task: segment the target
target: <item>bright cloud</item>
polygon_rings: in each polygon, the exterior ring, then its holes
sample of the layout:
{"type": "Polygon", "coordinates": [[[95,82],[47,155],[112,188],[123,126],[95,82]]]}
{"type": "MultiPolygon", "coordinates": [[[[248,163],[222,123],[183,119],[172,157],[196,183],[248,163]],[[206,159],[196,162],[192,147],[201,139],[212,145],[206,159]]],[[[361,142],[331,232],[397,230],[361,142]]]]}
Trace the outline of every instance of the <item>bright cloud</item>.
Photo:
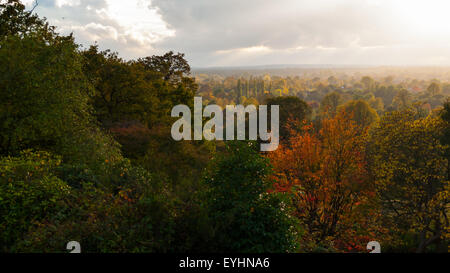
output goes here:
{"type": "Polygon", "coordinates": [[[137,0],[127,1],[125,5],[123,0],[108,0],[106,8],[97,11],[101,18],[115,21],[120,25],[123,30],[122,35],[129,36],[143,44],[156,42],[166,37],[173,36],[175,31],[169,30],[157,12],[155,8],[150,8],[150,2],[148,1],[137,0]]]}
{"type": "MultiPolygon", "coordinates": [[[[150,6],[151,2],[148,0],[129,0],[125,1],[119,0],[41,0],[35,10],[39,15],[47,17],[50,23],[57,26],[59,32],[66,34],[73,32],[78,42],[86,46],[98,42],[99,46],[104,49],[108,48],[118,51],[120,55],[129,58],[133,58],[150,55],[159,51],[153,47],[153,44],[167,37],[173,36],[175,32],[167,27],[167,24],[162,20],[155,7],[150,6]]],[[[27,7],[31,7],[35,4],[33,0],[25,1],[27,7]]]]}

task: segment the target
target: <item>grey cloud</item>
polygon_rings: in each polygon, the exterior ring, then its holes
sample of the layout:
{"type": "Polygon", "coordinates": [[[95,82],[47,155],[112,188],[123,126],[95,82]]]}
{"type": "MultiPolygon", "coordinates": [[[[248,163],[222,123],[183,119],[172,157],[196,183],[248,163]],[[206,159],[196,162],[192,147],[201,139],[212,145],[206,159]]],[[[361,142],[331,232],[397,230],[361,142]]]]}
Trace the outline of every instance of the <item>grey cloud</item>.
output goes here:
{"type": "Polygon", "coordinates": [[[64,18],[66,20],[81,24],[86,24],[100,20],[96,10],[107,7],[105,0],[80,0],[80,4],[71,6],[67,5],[63,5],[62,7],[56,7],[56,0],[39,0],[38,5],[35,10],[38,14],[46,17],[51,20],[56,19],[60,19],[64,18]],[[88,7],[93,8],[89,10],[88,7]]]}
{"type": "Polygon", "coordinates": [[[356,43],[361,46],[377,46],[402,42],[401,35],[396,34],[396,29],[389,26],[390,12],[383,7],[372,5],[366,1],[356,0],[334,1],[311,1],[287,0],[283,1],[263,0],[218,0],[214,1],[206,0],[191,1],[179,0],[153,0],[152,4],[159,9],[165,21],[176,30],[176,36],[165,40],[157,45],[166,48],[172,48],[184,51],[195,56],[220,50],[258,46],[262,45],[275,49],[286,49],[299,47],[312,48],[318,47],[345,48],[351,44],[356,43]]]}
{"type": "Polygon", "coordinates": [[[349,48],[360,47],[381,47],[398,45],[406,42],[409,37],[393,24],[395,17],[387,5],[375,5],[371,1],[357,0],[327,1],[323,0],[285,0],[281,1],[265,0],[214,0],[198,0],[194,1],[176,0],[153,0],[152,5],[158,8],[163,18],[176,32],[176,36],[164,40],[156,45],[157,47],[178,50],[186,53],[189,58],[197,65],[230,65],[229,61],[233,60],[232,56],[217,56],[215,52],[224,50],[263,46],[273,49],[274,53],[256,56],[244,56],[235,64],[252,64],[248,62],[272,62],[276,63],[291,62],[295,58],[299,62],[315,61],[326,62],[337,62],[344,58],[339,56],[348,54],[349,48]],[[336,48],[334,52],[324,52],[321,48],[336,48]],[[289,49],[300,48],[304,50],[293,52],[289,49]]]}

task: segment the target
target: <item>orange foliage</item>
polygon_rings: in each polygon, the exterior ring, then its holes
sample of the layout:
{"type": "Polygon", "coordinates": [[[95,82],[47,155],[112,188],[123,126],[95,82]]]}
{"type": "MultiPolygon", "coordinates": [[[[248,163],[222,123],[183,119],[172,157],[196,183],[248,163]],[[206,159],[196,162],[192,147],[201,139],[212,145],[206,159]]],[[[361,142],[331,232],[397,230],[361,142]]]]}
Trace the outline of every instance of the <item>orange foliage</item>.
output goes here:
{"type": "MultiPolygon", "coordinates": [[[[317,242],[333,240],[335,246],[346,251],[350,249],[361,251],[361,246],[355,246],[355,241],[358,236],[367,236],[351,227],[370,225],[365,217],[369,217],[370,212],[362,212],[361,208],[374,208],[366,205],[373,194],[366,170],[365,153],[365,143],[366,131],[361,131],[348,115],[342,112],[331,118],[326,118],[321,121],[320,129],[315,128],[310,124],[303,123],[302,131],[291,130],[291,135],[287,143],[282,143],[276,151],[268,155],[274,167],[275,172],[274,176],[275,182],[273,191],[292,193],[296,215],[305,225],[311,240],[317,242]],[[340,242],[348,240],[345,245],[340,242]]],[[[366,226],[363,233],[369,232],[366,226]]],[[[298,124],[294,124],[290,127],[298,127],[298,124]]]]}

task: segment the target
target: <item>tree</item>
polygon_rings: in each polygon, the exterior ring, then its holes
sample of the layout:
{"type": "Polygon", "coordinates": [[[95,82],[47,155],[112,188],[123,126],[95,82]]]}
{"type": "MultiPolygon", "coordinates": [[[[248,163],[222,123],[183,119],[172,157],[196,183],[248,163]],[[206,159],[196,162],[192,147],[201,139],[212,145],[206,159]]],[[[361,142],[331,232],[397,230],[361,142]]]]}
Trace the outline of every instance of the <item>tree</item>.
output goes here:
{"type": "Polygon", "coordinates": [[[417,242],[416,252],[424,252],[430,245],[435,244],[437,250],[446,251],[444,238],[448,238],[449,191],[448,168],[448,160],[445,155],[448,148],[440,143],[443,131],[443,124],[441,120],[435,117],[417,118],[418,114],[410,108],[402,111],[395,111],[385,115],[371,133],[369,155],[371,176],[374,177],[378,195],[382,203],[384,211],[384,221],[390,225],[394,234],[394,239],[403,236],[409,236],[417,242]]]}
{"type": "Polygon", "coordinates": [[[442,143],[445,145],[450,145],[450,100],[447,100],[444,104],[444,108],[443,108],[441,113],[441,117],[444,122],[444,130],[443,134],[442,143]]]}
{"type": "Polygon", "coordinates": [[[321,128],[318,132],[310,125],[305,125],[301,133],[293,131],[288,143],[283,144],[274,152],[268,155],[274,167],[276,183],[274,187],[276,192],[291,192],[295,209],[295,214],[307,228],[307,232],[304,237],[304,241],[329,247],[334,243],[330,242],[327,246],[327,241],[346,242],[348,248],[352,243],[356,243],[358,250],[363,251],[364,245],[357,241],[360,235],[368,235],[371,229],[366,221],[362,208],[371,207],[368,198],[372,191],[366,172],[364,155],[365,135],[361,133],[357,125],[344,112],[340,112],[334,117],[321,120],[321,128]],[[355,228],[362,225],[361,229],[355,228]]]}
{"type": "Polygon", "coordinates": [[[334,76],[330,76],[330,78],[329,76],[327,80],[329,84],[330,85],[337,85],[338,83],[338,79],[334,76]]]}
{"type": "Polygon", "coordinates": [[[323,113],[327,112],[332,115],[335,115],[337,111],[339,105],[341,104],[342,100],[341,96],[340,94],[336,92],[334,92],[327,94],[322,100],[320,106],[320,111],[323,113]]]}
{"type": "MultiPolygon", "coordinates": [[[[168,126],[172,120],[170,114],[173,105],[184,104],[191,105],[193,101],[195,85],[190,79],[177,72],[169,72],[180,77],[176,81],[172,78],[161,77],[161,68],[157,68],[150,60],[160,60],[160,56],[148,57],[147,61],[124,61],[115,53],[108,50],[99,52],[97,44],[82,52],[83,57],[83,70],[96,91],[91,96],[90,102],[94,108],[97,119],[107,128],[122,127],[123,123],[138,122],[149,128],[155,128],[162,125],[168,126]]],[[[176,55],[176,63],[180,62],[181,55],[176,55]]],[[[168,68],[172,70],[176,68],[168,68]]]]}
{"type": "Polygon", "coordinates": [[[0,2],[0,39],[13,35],[21,37],[28,35],[34,32],[39,32],[48,34],[49,37],[53,37],[54,32],[54,27],[50,27],[47,22],[46,22],[30,11],[26,11],[24,5],[18,0],[8,0],[0,2]]]}
{"type": "Polygon", "coordinates": [[[373,94],[377,97],[381,98],[383,101],[384,106],[387,108],[391,105],[393,100],[395,96],[398,91],[397,90],[395,86],[390,85],[389,87],[381,86],[376,88],[376,89],[373,94]]]}
{"type": "Polygon", "coordinates": [[[378,115],[374,109],[370,107],[368,103],[365,101],[361,100],[357,100],[355,101],[351,101],[346,104],[342,106],[341,111],[343,111],[352,115],[352,118],[356,123],[358,125],[362,128],[365,128],[370,126],[375,123],[378,119],[378,115]]]}
{"type": "Polygon", "coordinates": [[[104,135],[96,126],[91,114],[88,94],[93,90],[82,71],[82,62],[72,36],[61,36],[57,34],[42,20],[34,19],[22,27],[23,20],[16,19],[32,15],[23,10],[23,6],[12,1],[12,5],[7,4],[7,8],[2,10],[0,17],[5,20],[5,13],[15,14],[8,24],[10,30],[27,28],[26,32],[11,32],[0,40],[0,153],[4,155],[16,155],[21,151],[29,148],[52,151],[57,154],[62,155],[64,159],[72,162],[78,160],[92,163],[107,160],[117,160],[120,156],[117,147],[112,139],[104,135]],[[18,27],[13,23],[17,21],[18,27]]]}
{"type": "Polygon", "coordinates": [[[258,145],[253,142],[243,142],[235,141],[226,143],[227,147],[226,154],[222,154],[215,158],[206,175],[205,181],[210,188],[207,197],[211,220],[214,224],[215,235],[212,241],[214,245],[213,251],[226,252],[255,253],[267,252],[283,253],[295,250],[295,229],[293,220],[289,218],[287,205],[279,194],[272,194],[267,192],[272,185],[270,179],[271,167],[267,158],[262,157],[257,150],[258,145]]]}
{"type": "MultiPolygon", "coordinates": [[[[117,56],[117,54],[108,50],[104,51],[98,51],[98,46],[96,45],[82,52],[83,60],[83,72],[85,73],[95,89],[90,102],[93,106],[98,120],[104,125],[109,125],[113,123],[131,120],[136,120],[146,123],[151,123],[158,115],[161,104],[157,95],[157,88],[152,84],[158,80],[151,80],[153,75],[145,70],[140,63],[126,62],[117,56]]],[[[159,86],[167,92],[167,89],[161,83],[159,86]]]]}
{"type": "Polygon", "coordinates": [[[191,69],[187,61],[184,57],[185,55],[181,53],[176,54],[172,51],[170,51],[165,54],[161,56],[151,56],[139,59],[138,62],[144,65],[145,68],[151,71],[155,71],[159,73],[164,80],[171,83],[172,85],[176,86],[183,85],[187,90],[193,94],[197,91],[197,86],[194,78],[189,77],[191,69]]]}
{"type": "Polygon", "coordinates": [[[427,90],[428,96],[432,97],[441,93],[442,89],[440,84],[436,82],[432,82],[427,88],[427,90]]]}
{"type": "Polygon", "coordinates": [[[384,108],[384,104],[382,99],[378,97],[372,97],[368,102],[370,106],[371,107],[375,110],[376,110],[379,115],[382,115],[384,108]]]}
{"type": "Polygon", "coordinates": [[[279,115],[280,133],[280,137],[283,139],[287,137],[289,133],[289,129],[286,126],[288,125],[288,121],[291,120],[301,121],[309,119],[311,114],[311,110],[306,102],[297,97],[291,96],[284,96],[280,97],[273,97],[269,98],[266,102],[270,110],[270,105],[279,105],[279,115]]]}
{"type": "Polygon", "coordinates": [[[396,110],[402,110],[408,108],[411,104],[411,97],[408,91],[404,89],[400,89],[402,90],[399,90],[393,99],[392,104],[396,110]]]}
{"type": "Polygon", "coordinates": [[[363,78],[362,76],[361,82],[363,85],[366,91],[373,91],[373,90],[375,87],[375,82],[372,78],[368,76],[364,76],[363,78]]]}
{"type": "Polygon", "coordinates": [[[236,93],[237,91],[236,103],[240,103],[240,100],[243,95],[243,89],[241,81],[241,80],[239,77],[237,84],[237,89],[236,93]]]}

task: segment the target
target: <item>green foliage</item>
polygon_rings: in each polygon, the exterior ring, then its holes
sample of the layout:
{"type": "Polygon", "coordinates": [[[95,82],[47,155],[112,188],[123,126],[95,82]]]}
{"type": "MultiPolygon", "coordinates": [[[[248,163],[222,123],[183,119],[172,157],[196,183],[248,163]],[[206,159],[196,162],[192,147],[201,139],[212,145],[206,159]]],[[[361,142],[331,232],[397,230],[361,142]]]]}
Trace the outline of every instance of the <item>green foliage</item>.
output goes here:
{"type": "Polygon", "coordinates": [[[25,7],[19,0],[9,0],[0,2],[0,39],[14,35],[22,36],[37,32],[43,32],[47,34],[51,37],[53,33],[54,27],[50,27],[45,21],[41,19],[36,15],[29,11],[25,11],[25,7]]]}
{"type": "Polygon", "coordinates": [[[92,167],[105,160],[116,161],[121,159],[119,148],[113,139],[97,128],[91,115],[92,109],[89,104],[89,96],[92,92],[92,88],[82,70],[82,59],[72,36],[59,36],[45,21],[25,11],[23,6],[13,1],[2,10],[0,17],[5,21],[10,31],[3,36],[0,42],[0,153],[4,155],[16,155],[21,151],[29,148],[52,151],[63,156],[66,163],[82,162],[92,167]],[[8,13],[13,17],[7,18],[8,13]]]}
{"type": "Polygon", "coordinates": [[[362,128],[365,128],[370,126],[378,120],[378,115],[374,109],[370,107],[368,103],[365,101],[361,100],[357,100],[355,101],[351,101],[341,107],[342,110],[352,115],[352,119],[362,128]]]}
{"type": "Polygon", "coordinates": [[[442,89],[440,84],[436,82],[432,82],[427,88],[427,92],[431,97],[440,94],[442,91],[442,89]]]}
{"type": "Polygon", "coordinates": [[[442,140],[443,144],[448,145],[450,145],[450,100],[449,100],[444,104],[444,108],[443,108],[441,113],[441,117],[444,122],[444,131],[442,140]]]}
{"type": "Polygon", "coordinates": [[[61,163],[61,159],[46,152],[37,152],[25,151],[18,157],[4,157],[0,159],[0,251],[16,251],[14,244],[22,239],[27,232],[37,227],[40,223],[48,221],[54,221],[62,217],[65,207],[63,200],[68,197],[71,193],[70,187],[64,182],[55,176],[53,170],[61,163]]]}
{"type": "Polygon", "coordinates": [[[373,91],[373,90],[375,86],[375,82],[372,78],[368,76],[364,76],[363,78],[362,76],[361,82],[363,85],[365,89],[365,90],[369,91],[373,91]]]}
{"type": "Polygon", "coordinates": [[[400,112],[393,112],[384,116],[376,127],[372,130],[370,145],[369,164],[384,211],[384,219],[392,229],[392,236],[404,236],[411,232],[414,236],[416,245],[411,247],[422,253],[429,245],[436,244],[438,249],[442,249],[448,228],[448,208],[449,200],[448,161],[445,154],[448,147],[441,144],[443,129],[443,124],[441,120],[431,116],[424,118],[418,118],[415,111],[408,109],[400,112]]]}
{"type": "Polygon", "coordinates": [[[323,113],[327,112],[333,116],[336,114],[338,107],[342,102],[342,99],[340,94],[336,92],[333,92],[326,95],[321,102],[320,107],[321,112],[323,113]]]}
{"type": "Polygon", "coordinates": [[[144,65],[146,69],[150,71],[157,72],[164,80],[169,82],[173,85],[186,85],[192,94],[196,91],[197,87],[193,78],[188,77],[191,71],[191,69],[188,63],[184,58],[184,54],[180,53],[175,54],[171,50],[165,54],[161,56],[151,56],[139,59],[139,62],[144,65]]]}
{"type": "Polygon", "coordinates": [[[379,98],[373,97],[372,98],[368,100],[369,105],[375,110],[377,111],[378,115],[382,115],[384,110],[384,104],[382,99],[378,97],[379,98]]]}
{"type": "Polygon", "coordinates": [[[96,117],[104,124],[126,120],[139,120],[145,122],[150,120],[155,114],[157,110],[159,101],[156,97],[156,92],[155,88],[147,78],[152,76],[144,70],[143,66],[136,63],[127,62],[118,57],[117,53],[113,53],[109,51],[98,51],[98,46],[92,46],[87,50],[83,52],[83,71],[88,76],[89,80],[95,88],[95,92],[91,98],[91,103],[95,110],[96,117]]]}
{"type": "Polygon", "coordinates": [[[219,156],[214,160],[205,178],[206,183],[211,187],[208,193],[208,208],[210,212],[210,216],[214,224],[214,251],[227,252],[289,252],[295,250],[295,242],[296,226],[294,221],[288,214],[288,204],[278,195],[267,192],[271,186],[271,181],[269,177],[271,173],[271,167],[267,159],[258,154],[255,142],[227,142],[227,153],[219,156]]]}
{"type": "Polygon", "coordinates": [[[28,36],[22,38],[12,36],[1,42],[0,53],[0,77],[1,87],[0,99],[1,103],[0,118],[1,124],[0,147],[2,154],[14,153],[31,146],[38,147],[44,149],[54,146],[61,145],[61,139],[65,136],[70,134],[87,123],[88,112],[87,99],[80,91],[87,88],[83,79],[76,51],[76,47],[71,38],[62,39],[51,46],[37,38],[28,36]]]}
{"type": "Polygon", "coordinates": [[[279,113],[280,135],[281,138],[286,138],[289,134],[289,128],[285,127],[288,123],[289,120],[294,120],[299,121],[308,120],[311,115],[311,110],[306,102],[297,97],[291,96],[284,96],[280,97],[275,97],[267,99],[267,104],[270,110],[270,105],[279,105],[279,113]]]}
{"type": "Polygon", "coordinates": [[[173,209],[170,201],[167,197],[167,190],[158,183],[153,182],[149,173],[141,168],[132,167],[125,162],[121,168],[115,168],[121,174],[116,175],[110,174],[111,179],[116,179],[116,188],[112,191],[107,188],[99,187],[91,183],[82,181],[79,188],[72,190],[70,196],[66,198],[67,209],[59,220],[51,222],[43,221],[39,222],[39,227],[28,232],[23,240],[18,242],[18,250],[28,252],[64,252],[67,240],[77,240],[82,244],[84,252],[166,252],[170,250],[174,228],[174,218],[172,214],[173,209]]]}
{"type": "Polygon", "coordinates": [[[94,164],[104,160],[115,160],[120,157],[120,152],[112,139],[104,135],[93,123],[87,95],[91,89],[81,69],[81,63],[77,50],[77,46],[71,37],[54,36],[44,39],[41,33],[34,32],[20,37],[12,34],[1,41],[0,58],[0,153],[4,155],[12,155],[17,154],[22,150],[30,148],[50,150],[62,155],[66,159],[94,164]]]}
{"type": "Polygon", "coordinates": [[[82,52],[83,58],[83,71],[87,76],[91,84],[95,87],[95,91],[90,101],[94,108],[97,119],[106,127],[113,127],[115,123],[127,121],[138,121],[151,128],[157,125],[166,124],[170,119],[170,112],[173,105],[182,104],[191,104],[197,86],[192,78],[187,76],[190,72],[190,68],[182,54],[175,55],[170,52],[162,56],[153,56],[135,61],[124,61],[115,53],[108,50],[99,52],[97,44],[82,52]]]}
{"type": "Polygon", "coordinates": [[[408,91],[403,89],[402,89],[398,91],[396,95],[393,99],[392,104],[395,110],[403,110],[407,108],[411,105],[411,97],[408,91]]]}

